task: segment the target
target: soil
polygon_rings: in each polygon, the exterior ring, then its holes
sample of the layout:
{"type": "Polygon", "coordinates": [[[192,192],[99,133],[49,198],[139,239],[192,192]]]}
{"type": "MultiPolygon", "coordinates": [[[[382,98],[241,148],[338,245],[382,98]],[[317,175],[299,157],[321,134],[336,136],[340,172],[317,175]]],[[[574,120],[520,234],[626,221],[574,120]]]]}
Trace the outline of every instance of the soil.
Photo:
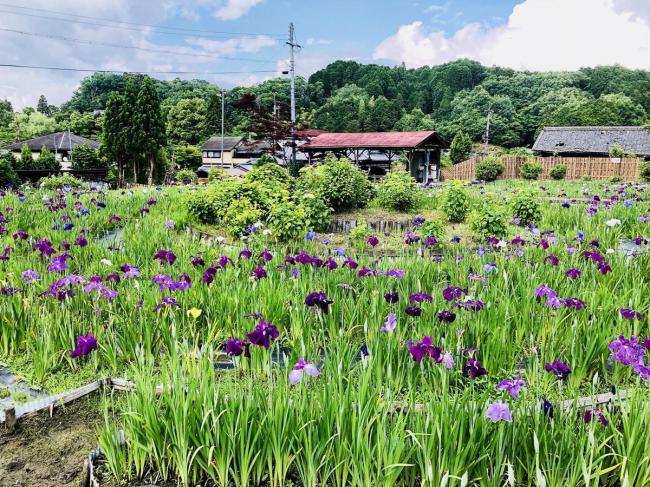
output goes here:
{"type": "Polygon", "coordinates": [[[68,405],[56,408],[51,419],[48,411],[42,411],[32,416],[19,419],[13,431],[9,431],[0,424],[0,487],[55,487],[80,486],[84,476],[83,470],[84,462],[91,450],[97,446],[96,428],[102,420],[98,395],[80,399],[68,405]]]}

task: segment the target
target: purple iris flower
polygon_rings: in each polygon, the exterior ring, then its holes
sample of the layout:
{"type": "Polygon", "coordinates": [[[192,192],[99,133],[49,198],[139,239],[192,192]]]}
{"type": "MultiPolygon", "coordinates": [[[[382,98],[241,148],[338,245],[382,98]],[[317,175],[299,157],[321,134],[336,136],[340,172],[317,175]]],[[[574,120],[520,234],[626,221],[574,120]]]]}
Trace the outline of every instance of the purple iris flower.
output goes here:
{"type": "Polygon", "coordinates": [[[197,267],[201,267],[205,265],[205,263],[204,259],[200,256],[192,256],[191,261],[191,265],[196,268],[197,267]]]}
{"type": "Polygon", "coordinates": [[[474,300],[468,299],[468,300],[457,302],[456,301],[455,306],[465,309],[474,311],[476,312],[482,310],[484,307],[484,303],[479,300],[474,300]]]}
{"type": "Polygon", "coordinates": [[[219,269],[215,264],[211,264],[204,272],[202,278],[202,282],[209,285],[210,284],[214,281],[215,276],[219,269]]]}
{"type": "Polygon", "coordinates": [[[552,253],[548,255],[543,259],[543,263],[551,262],[551,265],[556,266],[559,264],[559,259],[552,253]]]}
{"type": "Polygon", "coordinates": [[[612,269],[608,262],[607,261],[602,261],[598,267],[598,271],[602,274],[605,275],[612,271],[612,269]]]}
{"type": "Polygon", "coordinates": [[[218,259],[218,266],[223,269],[225,269],[228,264],[231,264],[234,268],[235,266],[234,261],[229,257],[227,256],[223,256],[218,259]]]}
{"type": "Polygon", "coordinates": [[[410,316],[417,317],[421,316],[422,312],[422,308],[415,306],[410,306],[405,309],[406,314],[410,316]]]}
{"type": "Polygon", "coordinates": [[[48,257],[54,254],[55,250],[52,245],[50,241],[46,239],[37,241],[34,245],[34,250],[41,252],[41,254],[48,257]]]}
{"type": "Polygon", "coordinates": [[[644,365],[646,347],[638,341],[637,337],[633,336],[628,340],[624,336],[620,336],[611,342],[608,347],[614,360],[626,366],[644,365]]]}
{"type": "Polygon", "coordinates": [[[526,381],[517,376],[513,379],[505,379],[500,382],[497,386],[498,389],[505,391],[514,399],[517,399],[521,388],[526,387],[526,381]]]}
{"type": "Polygon", "coordinates": [[[75,244],[81,247],[84,247],[88,245],[88,242],[83,231],[79,234],[79,235],[75,240],[75,244]]]}
{"type": "Polygon", "coordinates": [[[252,252],[248,249],[243,249],[239,254],[239,258],[242,259],[250,259],[252,256],[252,252]]]}
{"type": "Polygon", "coordinates": [[[72,358],[76,358],[90,354],[93,350],[97,350],[97,341],[91,332],[87,336],[79,336],[77,340],[76,345],[74,349],[69,356],[72,358]]]}
{"type": "Polygon", "coordinates": [[[121,223],[122,219],[118,215],[114,214],[110,216],[108,222],[109,224],[114,223],[121,223]]]}
{"type": "MultiPolygon", "coordinates": [[[[302,265],[308,265],[312,263],[312,258],[305,250],[301,250],[295,257],[296,258],[291,258],[289,262],[293,261],[293,263],[298,263],[302,265]]],[[[287,259],[285,257],[285,263],[287,259]]]]}
{"type": "Polygon", "coordinates": [[[141,277],[141,275],[140,271],[137,267],[133,266],[131,266],[128,264],[123,264],[120,268],[120,269],[123,273],[122,277],[124,278],[122,279],[136,278],[141,277]]]}
{"type": "Polygon", "coordinates": [[[458,287],[450,286],[443,290],[443,296],[445,300],[450,301],[461,298],[464,293],[467,293],[467,289],[462,288],[458,287]]]}
{"type": "Polygon", "coordinates": [[[6,246],[3,251],[1,255],[0,253],[0,261],[4,261],[9,260],[9,255],[12,250],[13,250],[10,246],[6,246]]]}
{"type": "Polygon", "coordinates": [[[514,245],[516,245],[525,246],[527,242],[519,235],[517,235],[511,240],[511,244],[514,245]]]}
{"type": "Polygon", "coordinates": [[[603,414],[599,409],[586,409],[583,415],[583,421],[586,423],[591,423],[593,419],[597,419],[603,426],[608,426],[609,422],[603,414]]]}
{"type": "Polygon", "coordinates": [[[375,235],[368,237],[367,242],[373,248],[379,244],[379,240],[375,235]]]}
{"type": "Polygon", "coordinates": [[[565,276],[573,280],[574,280],[580,277],[582,273],[579,269],[575,268],[570,268],[565,272],[565,276]]]}
{"type": "Polygon", "coordinates": [[[431,358],[436,363],[441,363],[442,349],[443,348],[433,345],[431,336],[424,336],[420,342],[416,342],[408,346],[408,350],[414,362],[420,362],[425,358],[431,358]]]}
{"type": "Polygon", "coordinates": [[[50,265],[48,267],[48,271],[53,272],[63,272],[68,269],[67,260],[72,257],[66,252],[63,253],[52,258],[50,265]]]}
{"type": "Polygon", "coordinates": [[[312,241],[317,239],[317,233],[313,231],[308,231],[310,232],[307,232],[305,237],[308,241],[312,241]]]}
{"type": "Polygon", "coordinates": [[[320,375],[320,371],[315,365],[301,358],[296,363],[293,368],[288,377],[289,381],[292,385],[296,385],[300,383],[305,375],[312,377],[316,377],[320,375]]]}
{"type": "Polygon", "coordinates": [[[404,238],[404,242],[409,245],[410,245],[419,241],[420,237],[414,233],[409,231],[405,234],[404,238]]]}
{"type": "Polygon", "coordinates": [[[577,298],[567,298],[563,300],[565,306],[571,308],[573,308],[577,310],[580,310],[586,307],[586,303],[582,300],[577,298]]]}
{"type": "Polygon", "coordinates": [[[252,271],[252,275],[251,277],[255,280],[259,280],[267,277],[267,273],[263,266],[260,264],[252,271]]]}
{"type": "Polygon", "coordinates": [[[562,380],[566,380],[568,376],[572,371],[570,367],[566,364],[559,360],[557,360],[552,363],[545,363],[544,369],[548,372],[554,374],[558,379],[562,380]]]}
{"type": "Polygon", "coordinates": [[[291,272],[291,276],[293,279],[297,279],[298,278],[300,274],[300,270],[296,268],[292,268],[291,272]]]}
{"type": "Polygon", "coordinates": [[[381,332],[386,333],[390,333],[394,331],[396,327],[397,323],[397,318],[395,313],[390,313],[387,318],[386,322],[385,323],[380,329],[381,332]]]}
{"type": "Polygon", "coordinates": [[[487,374],[486,368],[482,367],[481,362],[476,359],[472,356],[470,356],[467,363],[462,370],[463,376],[467,377],[476,378],[487,374]]]}
{"type": "Polygon", "coordinates": [[[494,403],[490,404],[486,413],[486,417],[494,423],[501,421],[512,422],[512,415],[508,404],[502,401],[497,401],[494,403]]]}
{"type": "Polygon", "coordinates": [[[159,260],[160,263],[164,265],[172,265],[176,260],[176,256],[173,251],[164,249],[159,249],[154,256],[154,260],[159,260]]]}
{"type": "Polygon", "coordinates": [[[374,276],[377,274],[377,271],[370,269],[365,266],[361,266],[363,267],[357,272],[357,276],[359,277],[374,276]]]}
{"type": "Polygon", "coordinates": [[[409,297],[409,301],[420,303],[424,302],[425,301],[432,302],[433,300],[432,296],[426,293],[422,292],[418,292],[418,293],[411,294],[409,297]]]}
{"type": "Polygon", "coordinates": [[[279,331],[272,323],[268,323],[261,319],[253,332],[246,334],[251,344],[264,347],[269,350],[272,340],[279,338],[279,331]]]}
{"type": "Polygon", "coordinates": [[[420,216],[416,216],[412,221],[412,224],[415,226],[420,226],[425,223],[425,218],[420,216]]]}
{"type": "Polygon", "coordinates": [[[620,315],[624,318],[628,320],[638,319],[639,320],[643,319],[643,315],[637,311],[636,311],[632,309],[625,308],[621,308],[619,311],[620,315]]]}
{"type": "Polygon", "coordinates": [[[258,259],[259,258],[267,262],[269,262],[271,259],[272,261],[273,256],[267,248],[266,248],[258,255],[258,259]]]}
{"type": "Polygon", "coordinates": [[[535,296],[538,297],[556,297],[557,293],[551,288],[544,284],[536,289],[535,292],[535,296]]]}
{"type": "Polygon", "coordinates": [[[113,272],[108,274],[107,273],[105,280],[108,282],[113,281],[116,283],[118,283],[122,280],[117,272],[113,272]]]}
{"type": "Polygon", "coordinates": [[[13,234],[13,239],[16,240],[26,240],[29,238],[28,234],[21,229],[18,230],[18,231],[13,234]]]}
{"type": "Polygon", "coordinates": [[[441,322],[452,323],[454,322],[456,318],[456,314],[452,311],[448,310],[444,310],[440,312],[439,312],[437,316],[438,318],[441,322]]]}
{"type": "Polygon", "coordinates": [[[244,354],[245,357],[250,357],[250,350],[249,352],[250,343],[241,340],[236,338],[226,340],[225,351],[228,355],[233,356],[239,356],[244,354]]]}
{"type": "Polygon", "coordinates": [[[38,272],[33,270],[27,270],[21,273],[21,277],[23,280],[24,284],[28,285],[31,284],[36,283],[40,278],[40,276],[38,272]]]}
{"type": "Polygon", "coordinates": [[[431,247],[436,245],[439,243],[437,239],[433,236],[427,236],[423,242],[422,245],[425,247],[431,247]]]}
{"type": "Polygon", "coordinates": [[[338,268],[338,263],[331,257],[329,257],[325,262],[324,264],[327,269],[331,271],[332,270],[334,270],[338,268]]]}
{"type": "Polygon", "coordinates": [[[168,296],[168,297],[163,298],[163,300],[158,304],[154,307],[153,311],[157,311],[162,308],[168,306],[178,307],[180,306],[178,302],[173,298],[168,296]]]}
{"type": "Polygon", "coordinates": [[[329,300],[326,293],[322,291],[316,291],[311,293],[305,298],[304,302],[307,306],[312,307],[319,307],[324,314],[329,314],[329,305],[333,304],[333,300],[329,300]]]}
{"type": "Polygon", "coordinates": [[[399,300],[399,293],[396,291],[389,291],[384,294],[384,297],[387,302],[393,304],[398,302],[399,300]]]}
{"type": "Polygon", "coordinates": [[[648,239],[647,239],[642,236],[638,236],[633,240],[636,246],[637,245],[647,245],[648,243],[648,239]]]}
{"type": "Polygon", "coordinates": [[[353,270],[357,269],[359,264],[350,257],[346,257],[343,262],[342,267],[345,268],[347,267],[353,270]]]}

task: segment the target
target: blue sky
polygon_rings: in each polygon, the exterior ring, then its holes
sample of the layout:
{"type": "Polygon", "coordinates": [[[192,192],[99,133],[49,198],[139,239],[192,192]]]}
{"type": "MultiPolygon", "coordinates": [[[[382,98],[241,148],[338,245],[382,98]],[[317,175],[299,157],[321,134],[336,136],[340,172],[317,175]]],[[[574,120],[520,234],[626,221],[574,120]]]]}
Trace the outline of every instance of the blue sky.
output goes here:
{"type": "MultiPolygon", "coordinates": [[[[284,43],[289,21],[295,22],[297,39],[304,46],[297,59],[297,71],[305,77],[338,58],[395,65],[403,62],[409,67],[438,64],[465,57],[487,64],[530,70],[571,70],[586,66],[618,63],[628,67],[650,69],[650,0],[305,0],[91,0],[0,0],[0,64],[16,64],[86,70],[149,71],[159,78],[201,78],[224,87],[253,84],[278,75],[286,67],[287,49],[284,43]],[[188,74],[164,74],[169,71],[184,71],[188,74]],[[174,36],[162,33],[172,28],[174,36]]],[[[17,108],[34,104],[41,93],[52,103],[59,104],[69,98],[81,79],[89,73],[0,67],[0,98],[9,98],[17,108]]]]}

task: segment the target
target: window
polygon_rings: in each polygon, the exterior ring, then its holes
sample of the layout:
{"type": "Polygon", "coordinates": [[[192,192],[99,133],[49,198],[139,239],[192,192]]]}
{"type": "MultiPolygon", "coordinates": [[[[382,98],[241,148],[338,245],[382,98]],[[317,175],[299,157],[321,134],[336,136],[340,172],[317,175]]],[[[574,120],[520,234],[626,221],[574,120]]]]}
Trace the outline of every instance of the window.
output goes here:
{"type": "Polygon", "coordinates": [[[209,158],[220,158],[221,156],[220,151],[204,151],[204,157],[209,158]]]}

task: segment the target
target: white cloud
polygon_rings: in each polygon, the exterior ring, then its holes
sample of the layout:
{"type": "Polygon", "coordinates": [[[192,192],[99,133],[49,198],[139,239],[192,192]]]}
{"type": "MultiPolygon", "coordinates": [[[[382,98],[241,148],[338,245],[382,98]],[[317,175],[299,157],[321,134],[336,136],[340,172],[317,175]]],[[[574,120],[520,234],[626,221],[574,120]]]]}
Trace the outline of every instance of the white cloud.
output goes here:
{"type": "Polygon", "coordinates": [[[217,10],[216,17],[222,20],[233,20],[239,18],[245,14],[251,9],[263,0],[227,0],[225,5],[217,10]]]}
{"type": "Polygon", "coordinates": [[[519,69],[542,70],[569,70],[587,66],[618,63],[628,67],[650,69],[650,6],[648,0],[524,0],[514,8],[505,25],[486,28],[477,23],[468,24],[451,35],[441,31],[427,32],[420,21],[400,26],[396,34],[384,40],[374,51],[373,58],[405,63],[411,67],[437,64],[464,57],[475,59],[489,65],[495,64],[519,69]]]}

